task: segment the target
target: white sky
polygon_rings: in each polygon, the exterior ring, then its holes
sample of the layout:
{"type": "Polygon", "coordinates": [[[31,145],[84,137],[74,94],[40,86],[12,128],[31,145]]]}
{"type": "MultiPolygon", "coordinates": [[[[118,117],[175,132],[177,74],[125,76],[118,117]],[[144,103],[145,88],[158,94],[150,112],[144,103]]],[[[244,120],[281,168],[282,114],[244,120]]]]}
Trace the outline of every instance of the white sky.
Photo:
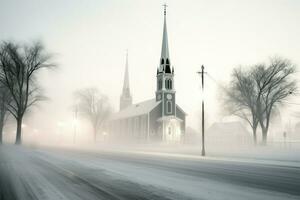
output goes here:
{"type": "MultiPolygon", "coordinates": [[[[129,64],[130,84],[134,102],[138,102],[154,97],[155,91],[156,67],[158,66],[161,47],[163,20],[163,1],[157,0],[148,1],[144,0],[85,0],[53,0],[49,1],[31,0],[0,0],[0,40],[9,39],[20,41],[42,40],[49,51],[57,54],[56,61],[59,65],[59,69],[53,72],[42,74],[41,81],[46,93],[52,100],[41,105],[38,112],[33,112],[34,128],[52,131],[59,121],[69,122],[72,118],[70,107],[72,103],[72,92],[77,89],[94,85],[109,96],[116,110],[118,109],[125,65],[125,51],[129,49],[129,64]]],[[[240,65],[248,65],[265,61],[271,56],[278,55],[289,58],[296,64],[300,65],[300,0],[226,0],[196,0],[174,1],[168,0],[167,22],[171,62],[175,69],[175,85],[177,92],[177,102],[189,115],[187,123],[197,129],[198,125],[201,95],[200,90],[200,78],[196,73],[203,63],[212,77],[222,84],[228,82],[232,68],[240,65]]],[[[217,84],[207,77],[206,86],[207,112],[208,120],[213,121],[221,120],[219,113],[221,105],[218,103],[217,84]]],[[[300,106],[293,109],[300,110],[300,106]]]]}

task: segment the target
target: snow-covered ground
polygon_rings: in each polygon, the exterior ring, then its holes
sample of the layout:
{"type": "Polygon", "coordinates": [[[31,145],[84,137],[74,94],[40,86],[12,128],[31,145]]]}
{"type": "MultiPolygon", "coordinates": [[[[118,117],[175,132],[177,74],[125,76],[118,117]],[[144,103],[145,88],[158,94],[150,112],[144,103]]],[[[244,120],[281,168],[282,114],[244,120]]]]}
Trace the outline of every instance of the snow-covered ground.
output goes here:
{"type": "Polygon", "coordinates": [[[295,166],[291,167],[287,166],[274,165],[269,163],[255,163],[230,160],[206,159],[200,159],[196,157],[166,153],[162,154],[144,153],[140,151],[136,153],[116,151],[92,151],[52,149],[34,149],[11,146],[2,146],[0,153],[1,170],[0,175],[0,191],[8,197],[19,199],[124,199],[250,199],[300,199],[300,168],[295,166]]]}
{"type": "MultiPolygon", "coordinates": [[[[280,165],[295,166],[300,166],[300,142],[290,144],[280,144],[264,146],[257,145],[257,146],[250,145],[238,146],[220,146],[209,144],[206,147],[206,159],[225,160],[231,160],[244,162],[263,163],[276,164],[280,165]]],[[[134,153],[146,154],[164,156],[187,157],[201,159],[201,146],[192,145],[166,144],[139,144],[141,145],[133,144],[108,144],[98,143],[96,144],[87,144],[89,145],[81,144],[74,145],[72,144],[67,145],[65,144],[61,145],[47,146],[56,148],[57,147],[65,149],[76,149],[95,152],[102,151],[108,151],[134,153]]]]}

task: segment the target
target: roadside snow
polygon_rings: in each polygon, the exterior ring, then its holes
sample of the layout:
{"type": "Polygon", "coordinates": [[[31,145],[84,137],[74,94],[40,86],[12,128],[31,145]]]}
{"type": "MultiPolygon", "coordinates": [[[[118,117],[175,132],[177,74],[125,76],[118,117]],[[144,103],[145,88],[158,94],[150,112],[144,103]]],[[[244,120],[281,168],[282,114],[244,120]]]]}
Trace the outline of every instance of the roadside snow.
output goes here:
{"type": "MultiPolygon", "coordinates": [[[[264,190],[250,188],[248,187],[235,185],[227,183],[214,181],[209,179],[190,176],[164,170],[155,169],[150,167],[140,166],[134,164],[112,160],[99,158],[95,159],[90,159],[89,157],[79,156],[75,156],[69,157],[61,155],[59,161],[57,156],[47,152],[42,152],[42,154],[46,154],[47,159],[51,157],[51,161],[55,161],[57,165],[63,166],[68,162],[69,164],[78,165],[84,168],[94,170],[104,170],[105,173],[117,179],[127,180],[148,186],[153,186],[154,188],[158,188],[168,190],[174,193],[180,194],[193,199],[207,199],[211,200],[230,199],[240,199],[238,200],[247,199],[260,199],[265,200],[270,199],[274,200],[291,199],[298,199],[299,197],[294,196],[277,192],[271,192],[264,190]]],[[[93,176],[97,176],[95,173],[93,176]]]]}

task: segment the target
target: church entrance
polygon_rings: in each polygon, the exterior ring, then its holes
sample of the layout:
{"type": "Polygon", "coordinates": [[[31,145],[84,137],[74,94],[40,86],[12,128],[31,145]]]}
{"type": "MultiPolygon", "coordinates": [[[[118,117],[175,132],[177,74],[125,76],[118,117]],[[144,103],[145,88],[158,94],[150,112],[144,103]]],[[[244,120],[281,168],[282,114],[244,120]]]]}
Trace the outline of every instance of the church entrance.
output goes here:
{"type": "Polygon", "coordinates": [[[171,119],[165,122],[164,138],[165,142],[170,143],[176,142],[180,142],[181,136],[180,121],[176,119],[171,119]]]}

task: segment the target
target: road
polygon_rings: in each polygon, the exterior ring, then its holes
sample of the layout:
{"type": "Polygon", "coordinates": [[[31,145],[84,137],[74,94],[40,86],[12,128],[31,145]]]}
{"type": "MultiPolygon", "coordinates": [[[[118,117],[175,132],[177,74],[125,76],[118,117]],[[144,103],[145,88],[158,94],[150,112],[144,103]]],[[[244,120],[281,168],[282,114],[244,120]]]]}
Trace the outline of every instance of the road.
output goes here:
{"type": "Polygon", "coordinates": [[[20,199],[24,200],[31,199],[75,200],[80,199],[88,200],[99,199],[126,199],[130,200],[155,199],[263,199],[300,199],[300,167],[284,166],[269,164],[207,159],[202,159],[134,153],[116,152],[117,151],[89,152],[76,150],[48,149],[34,149],[5,145],[0,148],[0,200],[9,200],[20,199]]]}

